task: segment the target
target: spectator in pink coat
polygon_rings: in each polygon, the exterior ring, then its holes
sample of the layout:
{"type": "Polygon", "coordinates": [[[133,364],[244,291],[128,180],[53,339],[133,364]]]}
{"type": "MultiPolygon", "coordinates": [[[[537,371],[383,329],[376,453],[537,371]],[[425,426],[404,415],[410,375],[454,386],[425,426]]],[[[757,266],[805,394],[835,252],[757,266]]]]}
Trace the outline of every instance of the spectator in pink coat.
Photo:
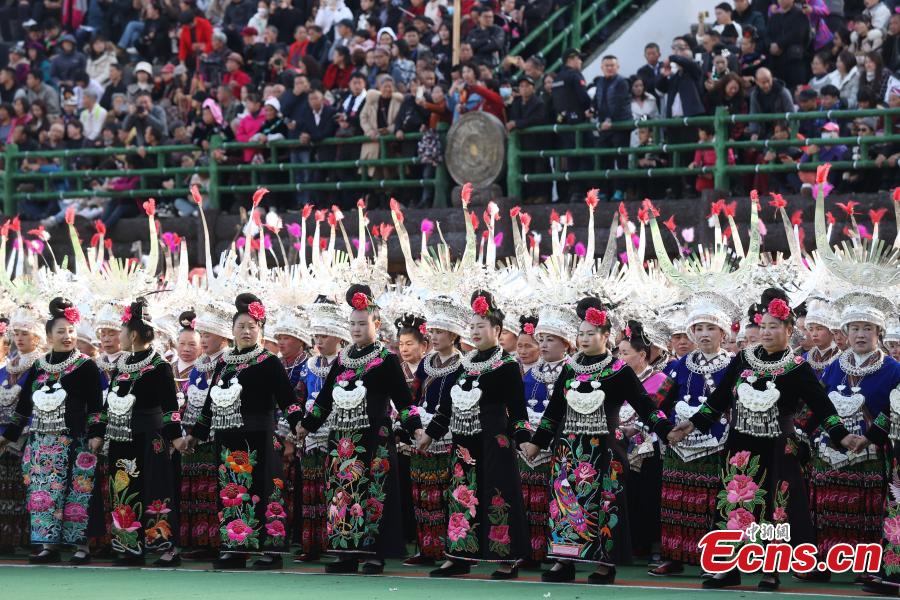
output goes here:
{"type": "MultiPolygon", "coordinates": [[[[249,93],[247,97],[245,104],[248,113],[241,119],[235,132],[235,139],[239,142],[249,142],[253,136],[257,134],[266,120],[258,94],[254,93],[249,93]]],[[[252,149],[245,149],[243,153],[244,160],[247,164],[252,160],[256,151],[252,149]]]]}

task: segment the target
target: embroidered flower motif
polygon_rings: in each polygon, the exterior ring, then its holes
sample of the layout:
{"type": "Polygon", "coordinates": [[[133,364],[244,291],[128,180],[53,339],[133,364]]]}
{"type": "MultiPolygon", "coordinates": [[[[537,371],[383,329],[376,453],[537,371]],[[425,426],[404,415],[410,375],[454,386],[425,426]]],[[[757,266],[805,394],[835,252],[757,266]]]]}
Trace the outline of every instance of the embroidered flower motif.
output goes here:
{"type": "Polygon", "coordinates": [[[575,380],[584,383],[585,381],[589,381],[591,380],[591,376],[586,373],[581,373],[575,376],[575,380]]]}
{"type": "Polygon", "coordinates": [[[587,322],[596,327],[601,327],[606,325],[607,321],[607,315],[606,311],[602,311],[592,307],[587,309],[585,319],[587,322]]]}
{"type": "Polygon", "coordinates": [[[478,499],[473,491],[466,486],[461,484],[454,489],[452,493],[453,498],[468,511],[473,519],[476,515],[476,507],[479,503],[478,499]]]}
{"type": "Polygon", "coordinates": [[[64,317],[66,321],[73,325],[77,324],[80,320],[80,314],[77,308],[73,307],[69,307],[64,310],[64,317]]]}
{"type": "Polygon", "coordinates": [[[273,482],[274,486],[282,491],[284,487],[284,483],[282,479],[278,478],[273,478],[273,482]]]}
{"type": "Polygon", "coordinates": [[[242,519],[236,519],[227,524],[226,529],[229,539],[242,544],[244,541],[253,531],[242,519]]]}
{"type": "Polygon", "coordinates": [[[49,492],[42,490],[37,490],[31,493],[27,506],[28,510],[33,513],[49,511],[54,505],[54,504],[49,492]]]}
{"type": "Polygon", "coordinates": [[[337,444],[337,448],[338,456],[343,459],[349,458],[354,454],[355,450],[355,445],[351,439],[344,437],[339,440],[337,444]]]}
{"type": "Polygon", "coordinates": [[[884,519],[883,524],[883,529],[885,538],[890,544],[895,545],[900,544],[900,515],[884,519]]]}
{"type": "Polygon", "coordinates": [[[467,538],[470,526],[463,513],[451,513],[448,523],[448,538],[453,542],[467,538]]]}
{"type": "Polygon", "coordinates": [[[499,447],[506,448],[510,446],[509,439],[506,435],[499,434],[495,436],[499,447]]]}
{"type": "Polygon", "coordinates": [[[728,513],[727,529],[734,530],[744,531],[752,524],[756,522],[754,515],[749,511],[743,508],[737,508],[728,513]]]}
{"type": "Polygon", "coordinates": [[[798,365],[802,364],[804,362],[804,358],[802,356],[798,355],[796,355],[793,360],[794,363],[798,365]]]}
{"type": "Polygon", "coordinates": [[[236,473],[253,473],[253,465],[250,464],[250,456],[242,450],[235,450],[224,459],[230,469],[236,473]]]}
{"type": "Polygon", "coordinates": [[[534,324],[530,323],[525,323],[523,327],[523,332],[529,336],[533,336],[534,334],[535,328],[534,324]]]}
{"type": "Polygon", "coordinates": [[[470,451],[466,448],[458,445],[457,450],[457,456],[464,462],[469,465],[475,465],[475,459],[471,455],[470,451]]]}
{"type": "Polygon", "coordinates": [[[63,512],[66,522],[72,522],[79,523],[86,522],[88,518],[88,514],[85,507],[75,502],[70,502],[65,505],[63,512]]]}
{"type": "Polygon", "coordinates": [[[383,503],[375,498],[368,498],[366,501],[366,509],[369,521],[374,522],[378,522],[382,516],[383,510],[383,503]]]}
{"type": "Polygon", "coordinates": [[[228,483],[220,492],[220,498],[224,507],[233,507],[238,506],[249,497],[247,488],[241,485],[234,483],[228,483]]]}
{"type": "Polygon", "coordinates": [[[782,523],[787,521],[787,513],[784,507],[779,506],[774,509],[773,514],[773,520],[777,523],[782,523]]]}
{"type": "Polygon", "coordinates": [[[776,298],[770,302],[767,308],[767,312],[774,317],[782,321],[786,320],[790,316],[791,310],[787,303],[783,299],[776,298]]]}
{"type": "Polygon", "coordinates": [[[491,525],[489,532],[489,540],[499,544],[507,545],[510,544],[509,528],[508,525],[491,525]]]}
{"type": "Polygon", "coordinates": [[[121,323],[126,324],[131,321],[132,317],[132,310],[130,306],[125,308],[125,309],[121,317],[121,323]]]}
{"type": "Polygon", "coordinates": [[[500,494],[496,494],[492,497],[491,504],[494,507],[502,507],[506,505],[505,501],[500,494]]]}
{"type": "Polygon", "coordinates": [[[729,460],[729,464],[733,465],[740,469],[744,469],[749,463],[750,457],[751,455],[749,451],[741,451],[734,454],[729,460]]]}
{"type": "Polygon", "coordinates": [[[85,470],[89,470],[95,467],[97,463],[97,456],[89,452],[80,452],[76,458],[76,466],[80,469],[85,470]]]}
{"type": "Polygon", "coordinates": [[[614,472],[620,475],[623,471],[623,467],[622,463],[617,460],[612,460],[610,463],[610,469],[614,472]]]}
{"type": "Polygon", "coordinates": [[[274,537],[285,537],[286,533],[285,526],[283,522],[279,520],[275,520],[266,524],[266,532],[269,536],[274,537]]]}
{"type": "Polygon", "coordinates": [[[150,503],[145,512],[149,514],[166,514],[171,512],[171,509],[169,509],[164,501],[155,500],[150,503]]]}
{"type": "Polygon", "coordinates": [[[130,532],[140,529],[142,526],[138,520],[134,511],[129,505],[121,504],[112,511],[112,522],[113,528],[123,530],[130,532]]]}
{"type": "Polygon", "coordinates": [[[383,359],[380,357],[375,357],[370,361],[366,364],[365,369],[367,372],[375,368],[383,363],[383,359]]]}
{"type": "Polygon", "coordinates": [[[46,373],[41,373],[36,379],[37,383],[43,383],[49,380],[49,375],[46,373]]]}
{"type": "Polygon", "coordinates": [[[367,310],[369,306],[369,299],[363,292],[357,292],[353,294],[351,301],[351,305],[354,309],[362,311],[367,310]]]}
{"type": "Polygon", "coordinates": [[[741,372],[740,377],[744,379],[753,376],[754,372],[750,369],[746,369],[741,372]]]}
{"type": "Polygon", "coordinates": [[[749,475],[737,474],[729,481],[726,487],[728,503],[741,503],[753,500],[758,489],[758,486],[749,475]]]}
{"type": "Polygon", "coordinates": [[[464,472],[462,466],[458,463],[457,462],[454,466],[454,470],[453,477],[459,479],[463,478],[464,476],[464,472]]]}
{"type": "Polygon", "coordinates": [[[336,381],[339,382],[349,381],[353,379],[356,375],[355,371],[349,370],[345,370],[336,376],[336,381]]]}
{"type": "Polygon", "coordinates": [[[472,310],[478,315],[483,317],[489,313],[490,308],[488,303],[485,297],[479,295],[473,300],[472,305],[472,310]]]}
{"type": "Polygon", "coordinates": [[[589,483],[593,481],[597,473],[597,472],[589,462],[580,462],[575,470],[576,484],[589,483]]]}
{"type": "Polygon", "coordinates": [[[264,306],[260,301],[255,301],[250,303],[247,310],[248,314],[254,319],[258,321],[264,321],[266,316],[266,311],[264,306]]]}

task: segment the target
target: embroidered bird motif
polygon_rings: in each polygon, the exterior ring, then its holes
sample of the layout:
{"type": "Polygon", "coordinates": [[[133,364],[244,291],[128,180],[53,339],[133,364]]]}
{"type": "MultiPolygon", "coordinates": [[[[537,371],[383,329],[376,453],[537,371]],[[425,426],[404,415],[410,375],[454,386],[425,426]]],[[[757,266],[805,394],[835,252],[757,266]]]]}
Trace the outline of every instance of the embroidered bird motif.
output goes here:
{"type": "Polygon", "coordinates": [[[582,507],[579,503],[577,497],[568,480],[568,474],[565,461],[560,466],[559,474],[553,482],[554,498],[563,521],[567,521],[578,536],[587,541],[591,541],[594,537],[589,532],[589,528],[594,525],[589,516],[586,516],[582,507]]]}

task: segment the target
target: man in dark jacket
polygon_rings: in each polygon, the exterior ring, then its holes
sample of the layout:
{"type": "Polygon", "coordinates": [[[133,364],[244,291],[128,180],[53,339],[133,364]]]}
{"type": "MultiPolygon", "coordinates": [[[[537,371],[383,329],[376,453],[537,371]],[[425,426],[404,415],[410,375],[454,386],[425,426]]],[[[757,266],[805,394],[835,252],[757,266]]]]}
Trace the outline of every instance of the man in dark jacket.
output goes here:
{"type": "Polygon", "coordinates": [[[766,24],[765,19],[761,13],[753,9],[750,0],[734,0],[734,10],[732,14],[733,21],[741,25],[743,31],[747,31],[748,26],[753,27],[757,35],[761,39],[765,39],[766,33],[766,24]]]}
{"type": "Polygon", "coordinates": [[[793,0],[778,0],[778,10],[770,16],[768,27],[768,32],[770,63],[774,75],[784,81],[791,90],[798,85],[805,83],[809,77],[807,70],[809,49],[810,25],[806,16],[793,0]]]}
{"type": "MultiPolygon", "coordinates": [[[[581,69],[584,57],[578,49],[570,49],[563,53],[564,66],[560,70],[552,85],[551,97],[555,123],[568,125],[584,123],[591,117],[591,101],[581,69]]],[[[557,135],[558,148],[567,150],[575,148],[577,138],[581,138],[582,147],[588,147],[591,142],[590,136],[580,133],[561,133],[557,135]]],[[[559,167],[560,171],[573,171],[590,169],[592,162],[591,157],[561,157],[559,167]]],[[[560,186],[560,202],[580,201],[579,191],[587,188],[582,184],[574,182],[560,186]]]]}
{"type": "Polygon", "coordinates": [[[231,0],[230,4],[226,7],[223,22],[223,28],[228,38],[228,45],[233,49],[239,49],[241,46],[240,33],[244,28],[257,10],[257,3],[246,0],[231,0]]]}
{"type": "MultiPolygon", "coordinates": [[[[783,82],[774,78],[772,72],[766,68],[761,68],[757,71],[755,79],[756,85],[750,93],[749,106],[749,114],[770,113],[784,114],[796,112],[791,94],[783,82]]],[[[753,140],[760,139],[768,139],[773,123],[769,122],[755,122],[749,124],[748,130],[753,140]]]]}
{"type": "Polygon", "coordinates": [[[473,13],[478,11],[478,26],[471,30],[466,39],[473,49],[475,62],[493,67],[498,66],[500,54],[506,52],[506,36],[504,31],[494,24],[494,13],[490,8],[480,6],[473,9],[473,13]]]}
{"type": "Polygon", "coordinates": [[[645,90],[659,100],[659,95],[656,90],[656,81],[662,68],[661,55],[659,45],[651,42],[646,45],[644,49],[644,54],[647,64],[639,68],[636,75],[643,81],[645,90]]]}
{"type": "MultiPolygon", "coordinates": [[[[302,111],[295,130],[299,135],[301,144],[316,144],[327,138],[335,137],[337,129],[336,108],[325,104],[323,92],[319,89],[312,89],[308,94],[308,104],[302,111]]],[[[304,163],[329,161],[335,158],[335,148],[332,144],[305,148],[298,152],[300,162],[304,163]]],[[[313,183],[325,181],[327,172],[323,170],[301,172],[301,182],[309,182],[313,183]]],[[[302,204],[309,201],[308,192],[302,192],[299,199],[302,204]]]]}
{"type": "MultiPolygon", "coordinates": [[[[506,125],[508,131],[535,126],[549,124],[548,108],[544,101],[535,93],[535,80],[526,75],[520,76],[517,83],[518,94],[513,100],[507,112],[508,118],[506,125]]],[[[529,204],[546,202],[549,197],[549,185],[542,183],[530,184],[522,203],[529,204]]],[[[527,174],[546,173],[548,165],[546,159],[538,158],[525,158],[521,160],[521,171],[527,174]]],[[[525,135],[519,137],[521,149],[527,151],[540,150],[545,146],[541,135],[525,135]]]]}
{"type": "Polygon", "coordinates": [[[70,33],[62,36],[60,45],[61,51],[51,59],[51,77],[54,83],[58,85],[63,84],[72,85],[76,73],[86,70],[86,58],[84,54],[75,50],[76,40],[70,33]]]}
{"type": "MultiPolygon", "coordinates": [[[[600,131],[597,140],[598,146],[604,148],[616,148],[628,145],[629,130],[612,129],[613,122],[631,120],[631,103],[630,86],[627,80],[619,74],[619,63],[616,56],[606,54],[601,61],[602,76],[595,79],[594,111],[600,131]]],[[[600,162],[602,169],[612,169],[627,168],[627,156],[603,156],[600,162]]],[[[620,181],[606,181],[607,195],[612,187],[615,191],[613,201],[624,200],[624,192],[620,181]]]]}
{"type": "MultiPolygon", "coordinates": [[[[673,39],[672,52],[668,60],[664,62],[662,70],[656,82],[656,87],[666,98],[665,118],[702,115],[705,111],[700,92],[703,79],[702,68],[693,60],[693,52],[687,35],[673,39]]],[[[665,133],[666,142],[672,144],[697,142],[697,131],[695,127],[668,127],[665,133]]],[[[681,182],[685,192],[694,196],[694,187],[689,179],[681,182]]],[[[681,153],[681,164],[686,165],[690,160],[686,153],[681,153]]],[[[676,189],[676,194],[682,191],[676,189]]]]}

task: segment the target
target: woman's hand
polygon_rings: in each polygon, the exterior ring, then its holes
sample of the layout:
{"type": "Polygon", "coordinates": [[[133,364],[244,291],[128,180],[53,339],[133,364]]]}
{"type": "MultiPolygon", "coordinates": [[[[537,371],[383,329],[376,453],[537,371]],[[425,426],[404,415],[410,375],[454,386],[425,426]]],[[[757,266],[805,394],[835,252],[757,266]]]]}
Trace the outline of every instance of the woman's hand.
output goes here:
{"type": "Polygon", "coordinates": [[[540,447],[535,444],[531,442],[525,442],[520,445],[520,449],[527,459],[532,460],[538,455],[540,451],[540,447]]]}
{"type": "Polygon", "coordinates": [[[415,438],[416,436],[416,446],[419,451],[425,451],[429,448],[433,441],[433,439],[426,433],[421,429],[416,431],[415,438]]]}
{"type": "Polygon", "coordinates": [[[90,452],[95,455],[99,453],[103,445],[103,439],[100,437],[92,437],[88,443],[90,452]]]}
{"type": "Polygon", "coordinates": [[[695,427],[690,420],[683,421],[669,432],[667,439],[668,443],[672,445],[679,443],[692,432],[694,431],[695,427]]]}

